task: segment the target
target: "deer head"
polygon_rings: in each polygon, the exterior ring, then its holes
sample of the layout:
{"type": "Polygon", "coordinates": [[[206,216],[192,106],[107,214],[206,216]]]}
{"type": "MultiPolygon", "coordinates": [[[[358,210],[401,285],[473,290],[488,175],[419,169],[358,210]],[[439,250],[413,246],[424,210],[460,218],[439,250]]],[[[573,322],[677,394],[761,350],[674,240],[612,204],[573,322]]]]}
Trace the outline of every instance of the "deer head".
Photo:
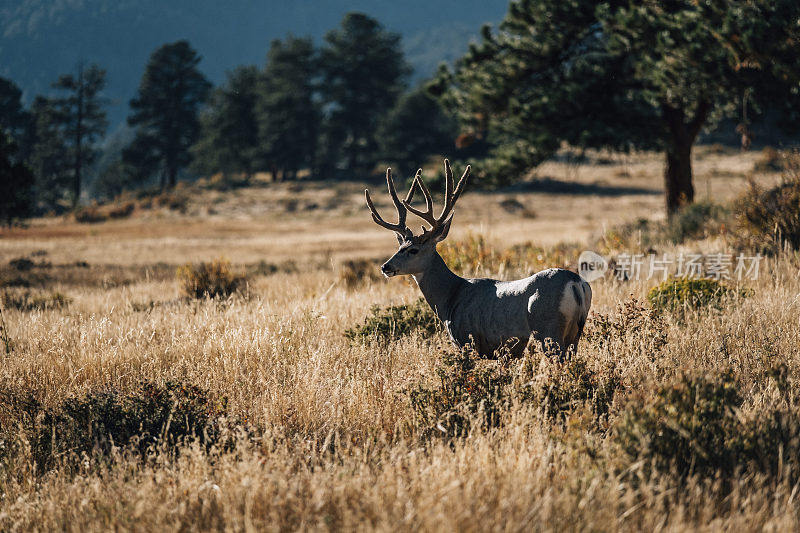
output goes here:
{"type": "Polygon", "coordinates": [[[398,198],[392,177],[391,169],[387,169],[386,178],[388,191],[398,213],[398,222],[394,224],[385,221],[377,211],[372,201],[368,190],[365,190],[365,197],[374,221],[379,225],[395,232],[399,245],[398,251],[380,267],[386,277],[404,274],[420,274],[426,271],[436,253],[436,244],[447,237],[453,217],[452,212],[455,204],[462,193],[471,167],[467,166],[456,187],[448,159],[444,161],[445,176],[445,204],[439,216],[434,216],[432,197],[421,176],[422,170],[418,169],[411,187],[403,201],[398,198]],[[415,236],[405,223],[408,211],[423,219],[430,227],[422,226],[422,233],[415,236]],[[417,209],[411,205],[415,192],[418,188],[422,194],[426,205],[425,211],[417,209]]]}

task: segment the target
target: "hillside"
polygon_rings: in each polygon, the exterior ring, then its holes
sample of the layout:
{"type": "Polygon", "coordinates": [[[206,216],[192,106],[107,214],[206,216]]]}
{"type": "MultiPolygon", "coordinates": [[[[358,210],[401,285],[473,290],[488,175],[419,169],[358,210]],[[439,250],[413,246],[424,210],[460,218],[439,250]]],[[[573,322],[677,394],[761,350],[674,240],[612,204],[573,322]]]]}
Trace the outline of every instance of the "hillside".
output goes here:
{"type": "Polygon", "coordinates": [[[111,100],[110,112],[112,124],[120,122],[127,113],[127,103],[135,90],[149,54],[160,44],[184,38],[189,40],[204,58],[201,68],[214,83],[223,80],[225,72],[239,64],[262,64],[270,41],[288,34],[309,35],[319,39],[349,11],[362,11],[378,19],[389,28],[402,34],[408,58],[418,78],[431,73],[439,62],[457,57],[484,22],[501,20],[506,8],[507,0],[441,0],[435,3],[415,0],[400,3],[383,0],[333,0],[322,3],[309,0],[287,2],[243,0],[222,3],[208,0],[173,0],[166,2],[151,0],[65,0],[54,2],[46,0],[0,0],[0,76],[11,78],[22,87],[29,102],[35,93],[45,92],[59,73],[69,71],[78,61],[97,62],[108,70],[109,81],[107,95],[111,100]]]}

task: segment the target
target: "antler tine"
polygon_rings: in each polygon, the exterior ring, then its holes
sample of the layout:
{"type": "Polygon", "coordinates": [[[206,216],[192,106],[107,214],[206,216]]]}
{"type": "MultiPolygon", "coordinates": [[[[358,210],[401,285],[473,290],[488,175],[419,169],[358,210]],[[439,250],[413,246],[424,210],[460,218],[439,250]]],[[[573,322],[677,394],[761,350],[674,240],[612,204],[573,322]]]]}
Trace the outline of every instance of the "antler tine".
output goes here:
{"type": "Polygon", "coordinates": [[[453,191],[454,181],[452,170],[448,159],[446,157],[444,161],[445,175],[445,206],[451,197],[453,191]]]}
{"type": "MultiPolygon", "coordinates": [[[[371,199],[368,189],[365,189],[365,199],[374,221],[381,226],[401,234],[406,234],[408,229],[406,225],[407,209],[399,199],[396,192],[390,168],[387,168],[386,179],[389,192],[398,214],[398,224],[393,224],[385,221],[377,211],[371,199]]],[[[413,190],[406,196],[409,201],[413,196],[413,190]]]]}
{"type": "Polygon", "coordinates": [[[391,168],[387,168],[386,176],[387,186],[389,192],[398,214],[398,226],[406,227],[407,210],[398,198],[392,176],[391,168]]]}
{"type": "Polygon", "coordinates": [[[439,217],[439,221],[444,221],[451,212],[464,189],[466,182],[471,170],[471,166],[467,165],[464,172],[454,190],[453,189],[454,181],[452,171],[449,164],[449,160],[445,159],[445,173],[446,181],[445,204],[439,217]]]}
{"type": "Polygon", "coordinates": [[[454,186],[454,180],[452,171],[449,162],[446,158],[444,162],[445,170],[445,204],[439,217],[436,217],[433,212],[433,203],[431,194],[421,177],[422,168],[418,170],[413,182],[409,195],[403,203],[408,210],[425,221],[431,226],[430,230],[423,228],[425,234],[432,232],[440,227],[449,216],[463,191],[471,169],[468,164],[457,185],[454,186]],[[427,210],[423,211],[410,205],[410,200],[417,186],[419,187],[425,199],[427,210]]]}
{"type": "Polygon", "coordinates": [[[403,202],[409,211],[418,216],[430,224],[434,229],[437,224],[437,220],[433,212],[433,203],[431,194],[421,177],[422,169],[419,169],[416,174],[412,186],[411,191],[414,191],[418,187],[419,187],[424,197],[426,205],[426,211],[419,210],[410,205],[410,199],[403,202]]]}

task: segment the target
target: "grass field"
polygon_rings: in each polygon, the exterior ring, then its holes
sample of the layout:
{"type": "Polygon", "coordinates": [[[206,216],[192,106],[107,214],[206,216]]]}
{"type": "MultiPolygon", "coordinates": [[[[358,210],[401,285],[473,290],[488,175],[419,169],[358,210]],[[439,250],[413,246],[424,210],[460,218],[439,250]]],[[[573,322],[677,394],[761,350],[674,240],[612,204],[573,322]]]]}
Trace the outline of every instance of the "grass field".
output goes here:
{"type": "MultiPolygon", "coordinates": [[[[378,279],[377,265],[348,272],[347,260],[384,260],[396,250],[394,237],[371,222],[363,200],[363,184],[300,183],[263,185],[223,192],[192,188],[182,209],[137,209],[127,218],[88,225],[54,217],[0,233],[0,279],[5,285],[3,363],[0,367],[0,530],[364,530],[797,530],[800,525],[800,398],[799,257],[791,251],[763,260],[758,279],[728,282],[742,293],[705,308],[656,313],[645,297],[657,280],[595,281],[592,311],[577,357],[562,365],[536,350],[520,361],[484,361],[466,370],[448,366],[454,351],[440,331],[429,338],[420,332],[394,339],[352,340],[343,333],[362,322],[372,307],[414,303],[421,294],[409,279],[378,279]],[[87,432],[98,425],[57,426],[80,398],[96,397],[102,410],[114,396],[137,406],[137,394],[179,382],[162,436],[139,450],[87,432]],[[228,258],[234,271],[248,275],[246,291],[226,299],[188,300],[182,296],[176,271],[183,263],[228,258]],[[467,401],[452,407],[464,417],[454,438],[447,423],[430,418],[456,381],[467,401]],[[214,433],[176,443],[169,428],[190,427],[190,416],[214,421],[214,433]],[[86,441],[89,447],[69,449],[70,438],[86,441]],[[413,395],[414,390],[438,391],[439,396],[413,395]],[[42,446],[60,452],[43,459],[42,446]]],[[[448,240],[450,258],[464,253],[479,236],[495,254],[530,242],[524,262],[501,264],[489,253],[483,262],[463,261],[481,275],[522,276],[545,266],[575,266],[581,249],[611,253],[638,252],[635,233],[624,245],[604,239],[613,228],[641,219],[663,222],[661,158],[653,154],[595,157],[583,164],[548,163],[536,171],[541,180],[496,193],[465,193],[448,240]]],[[[779,182],[780,174],[753,172],[760,153],[741,154],[700,147],[695,157],[697,199],[726,204],[746,187],[748,177],[769,186],[779,182]]],[[[731,251],[732,235],[726,230],[678,243],[657,243],[657,253],[731,251]]],[[[373,187],[384,210],[390,205],[377,179],[373,187]]]]}

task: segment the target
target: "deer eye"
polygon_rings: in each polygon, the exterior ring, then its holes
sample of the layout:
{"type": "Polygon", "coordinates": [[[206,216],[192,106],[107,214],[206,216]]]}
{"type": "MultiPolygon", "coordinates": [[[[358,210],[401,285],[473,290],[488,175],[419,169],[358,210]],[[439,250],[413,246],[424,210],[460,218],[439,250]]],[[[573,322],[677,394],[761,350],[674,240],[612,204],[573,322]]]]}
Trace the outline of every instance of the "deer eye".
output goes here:
{"type": "Polygon", "coordinates": [[[409,248],[407,252],[408,254],[413,255],[417,254],[419,250],[415,248],[409,248]]]}

